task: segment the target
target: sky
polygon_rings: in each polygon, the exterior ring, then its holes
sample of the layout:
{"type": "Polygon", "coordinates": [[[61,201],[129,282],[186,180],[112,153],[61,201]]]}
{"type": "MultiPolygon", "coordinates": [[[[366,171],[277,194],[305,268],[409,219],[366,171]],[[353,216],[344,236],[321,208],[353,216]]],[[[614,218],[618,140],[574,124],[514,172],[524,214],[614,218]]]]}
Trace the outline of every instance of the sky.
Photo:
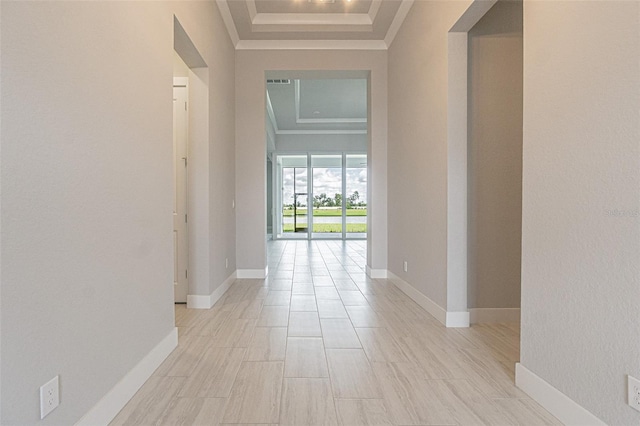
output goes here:
{"type": "MultiPolygon", "coordinates": [[[[314,196],[323,193],[332,198],[338,193],[342,193],[342,173],[341,168],[330,168],[314,167],[313,172],[314,196]]],[[[359,195],[359,200],[366,202],[367,180],[367,168],[346,168],[347,190],[347,196],[350,196],[353,192],[358,191],[359,195]]],[[[287,204],[291,204],[293,199],[293,168],[283,168],[283,203],[287,204]]],[[[296,192],[306,192],[308,175],[306,168],[296,168],[296,192]]]]}

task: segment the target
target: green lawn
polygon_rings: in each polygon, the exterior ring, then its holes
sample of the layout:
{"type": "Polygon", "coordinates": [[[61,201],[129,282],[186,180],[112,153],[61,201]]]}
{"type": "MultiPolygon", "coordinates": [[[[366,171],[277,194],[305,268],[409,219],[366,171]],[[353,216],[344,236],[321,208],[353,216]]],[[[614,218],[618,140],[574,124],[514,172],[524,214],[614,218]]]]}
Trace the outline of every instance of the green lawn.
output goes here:
{"type": "MultiPolygon", "coordinates": [[[[342,233],[342,224],[314,224],[313,228],[313,232],[318,233],[342,233]]],[[[367,224],[347,224],[347,233],[367,233],[367,224]]],[[[293,232],[293,224],[285,224],[283,228],[283,232],[293,232]]],[[[306,229],[306,226],[302,226],[298,225],[298,229],[306,229]]]]}
{"type": "MultiPolygon", "coordinates": [[[[342,212],[340,208],[330,209],[313,209],[313,216],[336,217],[342,216],[342,212]]],[[[362,209],[346,209],[346,216],[367,216],[367,209],[366,208],[362,209]]],[[[300,208],[296,212],[296,216],[307,215],[307,209],[300,208]]],[[[293,216],[293,210],[283,210],[283,216],[293,216]]]]}

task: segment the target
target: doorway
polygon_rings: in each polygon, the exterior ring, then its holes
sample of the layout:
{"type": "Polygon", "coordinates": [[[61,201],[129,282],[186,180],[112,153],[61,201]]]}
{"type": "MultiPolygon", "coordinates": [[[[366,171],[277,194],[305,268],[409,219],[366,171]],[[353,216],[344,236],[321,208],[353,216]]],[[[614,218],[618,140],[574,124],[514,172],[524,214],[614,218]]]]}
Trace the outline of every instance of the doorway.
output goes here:
{"type": "Polygon", "coordinates": [[[188,221],[187,210],[188,206],[187,193],[187,172],[188,162],[187,158],[188,124],[188,77],[174,77],[173,93],[173,223],[174,265],[174,293],[175,303],[186,303],[188,292],[188,221]]]}

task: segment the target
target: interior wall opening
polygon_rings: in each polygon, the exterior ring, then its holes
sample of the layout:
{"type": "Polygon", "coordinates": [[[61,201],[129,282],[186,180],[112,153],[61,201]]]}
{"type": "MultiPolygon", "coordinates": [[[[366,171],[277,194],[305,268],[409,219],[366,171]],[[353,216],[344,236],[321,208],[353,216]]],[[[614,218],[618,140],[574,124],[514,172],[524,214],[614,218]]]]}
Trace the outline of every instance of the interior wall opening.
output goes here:
{"type": "Polygon", "coordinates": [[[173,162],[174,184],[174,210],[173,214],[174,248],[174,303],[186,303],[189,308],[190,295],[210,293],[209,284],[209,185],[209,69],[201,55],[176,17],[174,17],[173,75],[174,79],[174,151],[173,162]]]}
{"type": "Polygon", "coordinates": [[[368,208],[368,116],[368,77],[361,72],[309,72],[303,73],[270,71],[266,73],[266,92],[267,186],[267,238],[280,239],[366,239],[369,231],[368,208]]]}
{"type": "Polygon", "coordinates": [[[471,323],[484,322],[520,322],[520,288],[522,201],[523,42],[522,27],[522,3],[500,0],[468,31],[468,98],[467,197],[468,201],[467,300],[471,323]]]}

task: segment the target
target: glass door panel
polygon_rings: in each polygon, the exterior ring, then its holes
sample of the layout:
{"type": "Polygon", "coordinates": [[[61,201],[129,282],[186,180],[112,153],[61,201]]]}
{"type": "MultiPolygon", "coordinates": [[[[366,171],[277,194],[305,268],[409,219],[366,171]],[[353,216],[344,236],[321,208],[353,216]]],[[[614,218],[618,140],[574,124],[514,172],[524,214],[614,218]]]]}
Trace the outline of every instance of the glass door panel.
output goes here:
{"type": "Polygon", "coordinates": [[[312,224],[312,238],[343,238],[343,177],[342,154],[336,155],[311,155],[313,207],[312,224]]]}
{"type": "Polygon", "coordinates": [[[367,154],[347,154],[345,158],[346,167],[345,180],[346,228],[346,238],[366,238],[367,234],[367,154]]]}
{"type": "Polygon", "coordinates": [[[292,155],[290,156],[279,156],[277,161],[278,169],[278,178],[280,190],[279,205],[279,222],[278,237],[308,239],[308,226],[309,222],[308,217],[308,168],[306,155],[292,155]]]}

